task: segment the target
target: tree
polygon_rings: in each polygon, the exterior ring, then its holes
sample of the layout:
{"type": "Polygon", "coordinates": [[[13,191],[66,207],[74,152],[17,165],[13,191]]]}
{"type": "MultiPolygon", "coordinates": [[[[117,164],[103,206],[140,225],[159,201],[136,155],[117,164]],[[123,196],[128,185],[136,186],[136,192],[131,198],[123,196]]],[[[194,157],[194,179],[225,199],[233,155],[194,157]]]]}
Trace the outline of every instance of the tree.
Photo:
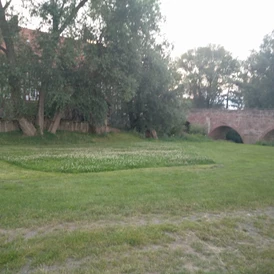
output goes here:
{"type": "Polygon", "coordinates": [[[168,58],[164,58],[158,50],[148,50],[145,54],[143,58],[142,74],[141,75],[139,85],[136,94],[127,105],[127,109],[130,128],[143,133],[146,129],[154,129],[161,134],[168,134],[176,133],[177,130],[183,128],[184,114],[184,110],[182,102],[179,97],[176,88],[176,71],[170,66],[168,58]]]}
{"type": "Polygon", "coordinates": [[[237,89],[235,84],[239,71],[239,62],[235,59],[232,58],[231,54],[222,47],[213,45],[190,50],[186,53],[182,55],[178,62],[178,67],[182,74],[182,84],[184,87],[186,94],[192,98],[194,107],[201,108],[223,107],[225,103],[227,108],[229,105],[229,101],[232,100],[232,93],[234,96],[237,89]]]}
{"type": "MultiPolygon", "coordinates": [[[[40,134],[43,134],[44,125],[45,99],[46,95],[51,91],[55,90],[59,91],[67,85],[60,79],[61,75],[55,73],[59,71],[53,68],[56,64],[56,59],[58,58],[59,48],[63,46],[62,42],[63,38],[61,36],[67,29],[71,25],[75,24],[75,20],[80,9],[86,4],[88,0],[81,0],[77,1],[71,0],[70,1],[64,0],[47,0],[45,1],[41,1],[35,4],[31,0],[30,3],[31,14],[41,19],[41,23],[43,23],[43,27],[47,27],[47,33],[45,34],[41,33],[39,41],[39,51],[41,55],[40,62],[41,66],[40,73],[40,79],[41,85],[39,88],[39,103],[37,117],[37,125],[39,128],[40,134]]],[[[58,112],[54,117],[53,123],[55,123],[54,129],[58,127],[58,122],[61,118],[61,111],[58,107],[58,112]]],[[[53,132],[56,130],[53,130],[51,125],[51,131],[53,132]]]]}
{"type": "Polygon", "coordinates": [[[274,108],[274,77],[273,79],[274,71],[274,31],[270,34],[265,36],[263,41],[258,52],[254,51],[250,55],[245,63],[245,72],[243,78],[243,83],[240,85],[243,91],[245,107],[252,108],[274,108]]]}
{"type": "Polygon", "coordinates": [[[112,85],[110,92],[106,97],[111,97],[114,93],[122,100],[128,101],[134,96],[139,84],[140,77],[142,70],[143,53],[145,49],[154,46],[155,35],[159,30],[158,24],[161,19],[161,15],[159,11],[159,4],[157,0],[145,1],[127,0],[113,1],[102,1],[102,5],[100,9],[101,28],[99,37],[105,46],[105,50],[102,59],[101,73],[107,78],[112,85]]]}
{"type": "Polygon", "coordinates": [[[105,48],[101,65],[101,71],[104,76],[104,82],[107,88],[105,94],[112,108],[112,122],[117,126],[125,125],[140,132],[144,132],[148,128],[154,128],[162,133],[169,131],[171,127],[178,124],[178,120],[183,121],[183,113],[178,111],[180,103],[176,97],[176,93],[171,91],[174,79],[174,71],[169,68],[169,60],[165,55],[166,48],[164,43],[156,43],[156,36],[159,36],[159,23],[162,21],[158,1],[146,1],[125,0],[121,1],[104,1],[109,4],[101,6],[101,11],[100,22],[103,27],[99,36],[104,42],[105,48]],[[110,82],[105,82],[106,78],[110,82]]]}
{"type": "Polygon", "coordinates": [[[156,31],[158,22],[159,10],[158,1],[143,1],[129,0],[117,1],[113,0],[105,1],[94,1],[90,2],[88,17],[84,24],[77,22],[79,29],[82,29],[82,36],[78,37],[82,42],[83,57],[73,75],[74,80],[69,82],[71,102],[66,101],[68,92],[62,92],[63,88],[68,86],[63,74],[58,66],[62,63],[59,57],[60,47],[61,29],[65,30],[64,24],[76,23],[65,18],[73,18],[69,15],[75,11],[85,1],[80,1],[78,5],[74,5],[75,1],[48,1],[40,3],[35,9],[37,15],[46,22],[50,22],[48,34],[42,35],[39,43],[41,54],[41,86],[39,92],[39,101],[38,124],[42,129],[45,98],[48,98],[51,106],[55,105],[59,109],[54,118],[60,120],[62,110],[59,106],[65,104],[52,103],[56,97],[59,101],[63,98],[71,109],[77,110],[79,115],[95,124],[102,123],[102,118],[113,101],[128,101],[133,97],[138,86],[138,80],[141,69],[143,43],[151,42],[152,33],[156,31]],[[47,96],[52,95],[58,91],[57,96],[47,96]]]}
{"type": "Polygon", "coordinates": [[[2,88],[8,92],[7,96],[10,97],[10,101],[11,103],[9,109],[12,118],[17,119],[22,130],[27,135],[34,135],[36,131],[32,123],[25,118],[23,112],[24,96],[22,96],[22,84],[26,77],[26,73],[25,69],[32,60],[34,60],[29,46],[24,45],[21,43],[21,38],[19,34],[20,29],[18,25],[18,15],[13,15],[12,10],[8,10],[11,4],[11,1],[7,1],[4,5],[1,0],[0,1],[0,42],[2,42],[0,49],[4,55],[1,64],[2,80],[8,79],[7,80],[2,88]],[[27,56],[28,58],[23,58],[27,56]]]}
{"type": "MultiPolygon", "coordinates": [[[[34,75],[30,71],[26,71],[26,64],[20,63],[19,53],[23,51],[18,43],[21,29],[18,25],[18,15],[10,16],[7,11],[12,1],[7,1],[4,5],[0,0],[0,24],[1,36],[5,46],[1,45],[0,50],[6,55],[6,60],[0,64],[4,67],[8,67],[5,70],[9,88],[14,116],[18,119],[21,127],[26,135],[34,135],[36,131],[33,125],[24,118],[22,104],[24,100],[24,96],[22,96],[22,86],[27,72],[28,77],[31,75],[34,76],[30,81],[37,84],[35,88],[39,93],[39,101],[37,117],[37,124],[40,134],[43,134],[44,124],[45,100],[46,94],[54,90],[59,91],[66,86],[65,79],[61,81],[61,75],[56,65],[60,48],[62,46],[63,32],[67,30],[69,26],[75,23],[75,19],[80,9],[86,4],[88,0],[75,1],[59,0],[40,1],[36,2],[30,1],[24,1],[28,4],[32,14],[37,16],[42,19],[43,26],[47,28],[47,33],[38,32],[36,36],[37,42],[37,48],[33,49],[32,54],[29,60],[38,60],[39,62],[32,66],[38,70],[34,75]]],[[[29,54],[32,51],[28,50],[29,54]]],[[[60,117],[60,114],[55,117],[60,117]]]]}
{"type": "MultiPolygon", "coordinates": [[[[42,29],[38,28],[34,36],[35,44],[31,43],[28,55],[21,54],[17,46],[13,47],[17,59],[16,68],[19,60],[23,64],[21,73],[17,83],[20,92],[13,97],[19,100],[24,97],[25,90],[35,90],[39,95],[38,111],[36,117],[40,134],[43,134],[45,115],[53,120],[48,131],[55,133],[61,119],[64,115],[75,119],[88,121],[94,125],[104,124],[107,116],[115,112],[123,115],[130,121],[130,127],[142,131],[147,127],[153,127],[162,131],[177,123],[175,118],[179,117],[177,93],[172,91],[175,87],[174,70],[169,68],[169,60],[167,56],[165,43],[155,43],[159,36],[159,25],[161,18],[158,0],[90,0],[47,0],[36,1],[25,0],[33,16],[37,16],[40,20],[42,29]],[[24,56],[30,56],[31,66],[24,60],[24,56]],[[164,121],[164,116],[169,118],[164,121]]],[[[0,75],[0,84],[7,86],[6,76],[12,77],[8,69],[6,74],[0,75]]],[[[3,69],[7,62],[1,62],[3,69]]]]}

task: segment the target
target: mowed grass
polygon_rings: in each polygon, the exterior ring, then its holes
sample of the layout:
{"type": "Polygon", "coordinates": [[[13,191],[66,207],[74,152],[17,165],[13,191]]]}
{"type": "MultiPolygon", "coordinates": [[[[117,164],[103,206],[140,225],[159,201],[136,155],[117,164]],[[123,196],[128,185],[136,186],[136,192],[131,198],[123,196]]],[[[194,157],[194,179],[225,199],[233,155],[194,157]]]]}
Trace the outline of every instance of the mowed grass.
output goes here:
{"type": "Polygon", "coordinates": [[[101,137],[61,133],[56,136],[47,136],[43,138],[24,138],[15,133],[0,136],[1,167],[0,174],[0,273],[274,273],[274,148],[252,145],[241,145],[225,142],[148,141],[129,134],[118,134],[101,137]]]}

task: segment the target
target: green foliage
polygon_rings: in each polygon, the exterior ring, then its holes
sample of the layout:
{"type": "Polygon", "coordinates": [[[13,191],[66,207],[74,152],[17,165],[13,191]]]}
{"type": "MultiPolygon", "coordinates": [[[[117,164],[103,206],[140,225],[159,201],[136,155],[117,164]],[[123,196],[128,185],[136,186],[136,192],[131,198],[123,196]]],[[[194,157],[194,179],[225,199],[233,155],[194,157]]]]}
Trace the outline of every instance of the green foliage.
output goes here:
{"type": "Polygon", "coordinates": [[[183,118],[182,104],[177,99],[177,93],[172,91],[175,85],[174,77],[175,71],[168,68],[170,64],[168,59],[164,53],[165,48],[164,44],[156,44],[155,40],[155,36],[159,29],[158,25],[161,19],[158,1],[103,1],[95,7],[99,12],[93,16],[101,22],[102,28],[93,34],[94,26],[85,27],[84,32],[85,37],[89,38],[88,40],[97,38],[97,42],[86,46],[85,51],[86,58],[85,67],[89,72],[92,77],[93,83],[98,83],[96,86],[96,98],[100,94],[106,99],[108,106],[108,113],[111,124],[116,127],[129,129],[143,132],[148,128],[155,128],[160,134],[179,128],[183,118]]]}
{"type": "Polygon", "coordinates": [[[270,34],[265,36],[262,44],[261,44],[259,52],[253,51],[245,63],[245,74],[243,78],[242,88],[244,93],[245,106],[251,108],[274,108],[274,82],[273,78],[274,68],[274,31],[270,34]]]}
{"type": "MultiPolygon", "coordinates": [[[[183,111],[184,107],[178,97],[177,85],[179,79],[167,56],[168,48],[168,42],[155,42],[160,40],[160,25],[162,19],[158,0],[147,1],[128,0],[92,1],[88,6],[86,0],[78,1],[41,1],[35,2],[26,0],[25,4],[33,16],[37,18],[43,26],[47,28],[47,32],[36,32],[29,46],[22,44],[25,54],[17,53],[20,58],[16,59],[17,67],[21,69],[17,90],[24,90],[20,98],[33,93],[39,96],[37,127],[42,127],[43,115],[54,120],[60,114],[65,114],[66,118],[83,121],[88,121],[95,126],[105,124],[108,117],[115,126],[128,128],[142,133],[148,128],[156,129],[159,134],[173,134],[179,130],[184,119],[183,111]],[[78,14],[81,8],[81,16],[78,14]]],[[[0,74],[0,84],[9,87],[5,81],[9,71],[2,78],[0,74]]],[[[25,116],[27,112],[23,105],[19,108],[25,116]]],[[[8,88],[2,88],[5,92],[10,93],[8,88]]]]}
{"type": "Polygon", "coordinates": [[[5,35],[5,39],[0,39],[0,43],[9,50],[0,53],[0,108],[3,108],[4,112],[3,118],[8,119],[15,119],[24,115],[29,111],[25,101],[26,96],[30,95],[37,85],[34,77],[37,71],[38,60],[29,44],[25,41],[26,39],[20,33],[20,29],[17,22],[13,20],[15,16],[7,16],[8,11],[5,9],[6,21],[2,20],[0,27],[0,37],[8,28],[8,35],[5,35]],[[11,26],[11,23],[18,25],[11,26]]]}
{"type": "Polygon", "coordinates": [[[166,136],[163,138],[160,139],[168,142],[181,141],[200,142],[204,142],[213,141],[207,136],[206,131],[207,130],[203,127],[199,125],[194,124],[190,124],[189,127],[182,130],[182,126],[180,129],[177,133],[169,136],[166,136]]]}
{"type": "Polygon", "coordinates": [[[205,135],[201,134],[189,134],[184,132],[179,135],[169,136],[161,137],[161,140],[167,142],[177,142],[181,141],[196,142],[210,142],[213,140],[211,139],[205,135]]]}
{"type": "Polygon", "coordinates": [[[257,145],[268,146],[274,146],[274,141],[260,141],[256,143],[257,145]]]}
{"type": "Polygon", "coordinates": [[[232,55],[222,47],[213,45],[190,50],[187,53],[183,54],[178,62],[178,67],[182,73],[182,83],[185,93],[193,99],[193,106],[199,108],[205,108],[224,107],[228,108],[231,102],[235,105],[236,102],[239,108],[241,105],[241,96],[238,92],[236,82],[239,72],[239,62],[231,56],[232,55]]]}
{"type": "Polygon", "coordinates": [[[168,68],[168,59],[164,59],[159,52],[149,50],[144,57],[142,73],[138,90],[133,98],[127,105],[127,111],[129,116],[130,128],[134,128],[138,131],[143,132],[147,129],[155,129],[160,135],[165,134],[171,135],[177,133],[182,127],[184,119],[184,104],[180,101],[177,90],[175,90],[173,85],[175,72],[170,68],[168,68]]]}
{"type": "Polygon", "coordinates": [[[199,134],[205,136],[207,134],[206,129],[205,127],[195,124],[190,124],[189,133],[192,134],[199,134]]]}

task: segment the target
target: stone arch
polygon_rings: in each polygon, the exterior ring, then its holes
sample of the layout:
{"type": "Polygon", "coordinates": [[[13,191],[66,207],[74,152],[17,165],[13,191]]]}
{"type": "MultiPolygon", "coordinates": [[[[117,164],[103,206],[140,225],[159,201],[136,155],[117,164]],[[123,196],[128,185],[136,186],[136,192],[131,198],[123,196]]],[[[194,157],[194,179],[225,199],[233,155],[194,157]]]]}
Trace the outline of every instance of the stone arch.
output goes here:
{"type": "Polygon", "coordinates": [[[267,131],[264,132],[260,139],[261,141],[265,141],[274,142],[274,127],[269,128],[267,131]]]}
{"type": "Polygon", "coordinates": [[[221,125],[217,126],[208,134],[210,138],[214,139],[215,140],[226,140],[227,133],[231,130],[235,131],[240,137],[242,141],[242,143],[244,143],[244,139],[241,134],[236,128],[226,125],[221,125]]]}

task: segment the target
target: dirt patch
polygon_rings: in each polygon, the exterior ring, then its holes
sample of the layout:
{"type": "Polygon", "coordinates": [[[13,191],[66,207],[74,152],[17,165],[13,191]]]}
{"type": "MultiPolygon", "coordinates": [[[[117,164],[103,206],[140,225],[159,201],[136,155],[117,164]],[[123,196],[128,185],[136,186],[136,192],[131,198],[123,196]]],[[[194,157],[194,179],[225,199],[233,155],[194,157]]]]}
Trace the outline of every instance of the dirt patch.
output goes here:
{"type": "MultiPolygon", "coordinates": [[[[99,221],[91,223],[86,222],[54,224],[33,229],[26,229],[22,228],[10,230],[1,229],[0,233],[5,241],[12,241],[21,236],[25,241],[41,237],[50,237],[56,233],[77,231],[88,231],[113,228],[139,227],[153,225],[167,225],[167,231],[163,230],[170,240],[162,243],[141,245],[133,247],[129,245],[118,250],[112,249],[99,255],[87,256],[80,258],[68,257],[65,261],[56,263],[52,265],[41,265],[35,268],[29,259],[18,273],[75,273],[79,270],[87,269],[101,260],[103,266],[108,262],[106,267],[113,270],[108,273],[115,273],[117,267],[118,274],[121,272],[120,264],[125,266],[145,264],[144,273],[160,273],[169,266],[172,273],[195,273],[199,272],[204,273],[210,272],[223,273],[237,271],[237,267],[250,266],[257,258],[263,263],[270,258],[260,258],[260,254],[273,251],[274,241],[273,233],[274,215],[274,206],[263,209],[216,213],[201,213],[193,215],[180,217],[176,216],[170,217],[155,215],[133,217],[115,221],[99,221]],[[155,264],[153,267],[149,266],[151,257],[155,264]],[[190,224],[194,224],[193,231],[190,224]],[[186,222],[190,225],[185,228],[186,222]],[[175,229],[171,230],[173,224],[175,229]]],[[[126,273],[141,273],[128,270],[126,273]]]]}
{"type": "Polygon", "coordinates": [[[238,227],[243,231],[255,236],[258,234],[256,228],[252,225],[254,217],[264,216],[271,219],[274,219],[274,207],[268,207],[264,209],[234,211],[230,212],[212,213],[198,213],[194,215],[178,217],[178,216],[171,217],[155,215],[147,215],[122,219],[123,220],[106,221],[104,220],[90,223],[88,222],[66,223],[54,224],[31,229],[22,228],[14,229],[0,229],[0,234],[8,236],[8,241],[12,241],[15,237],[22,236],[26,240],[33,238],[47,235],[53,233],[63,231],[70,232],[78,230],[85,231],[109,227],[117,227],[134,226],[134,227],[150,225],[173,224],[179,224],[185,221],[202,221],[211,222],[226,218],[241,218],[245,221],[238,227]]]}

